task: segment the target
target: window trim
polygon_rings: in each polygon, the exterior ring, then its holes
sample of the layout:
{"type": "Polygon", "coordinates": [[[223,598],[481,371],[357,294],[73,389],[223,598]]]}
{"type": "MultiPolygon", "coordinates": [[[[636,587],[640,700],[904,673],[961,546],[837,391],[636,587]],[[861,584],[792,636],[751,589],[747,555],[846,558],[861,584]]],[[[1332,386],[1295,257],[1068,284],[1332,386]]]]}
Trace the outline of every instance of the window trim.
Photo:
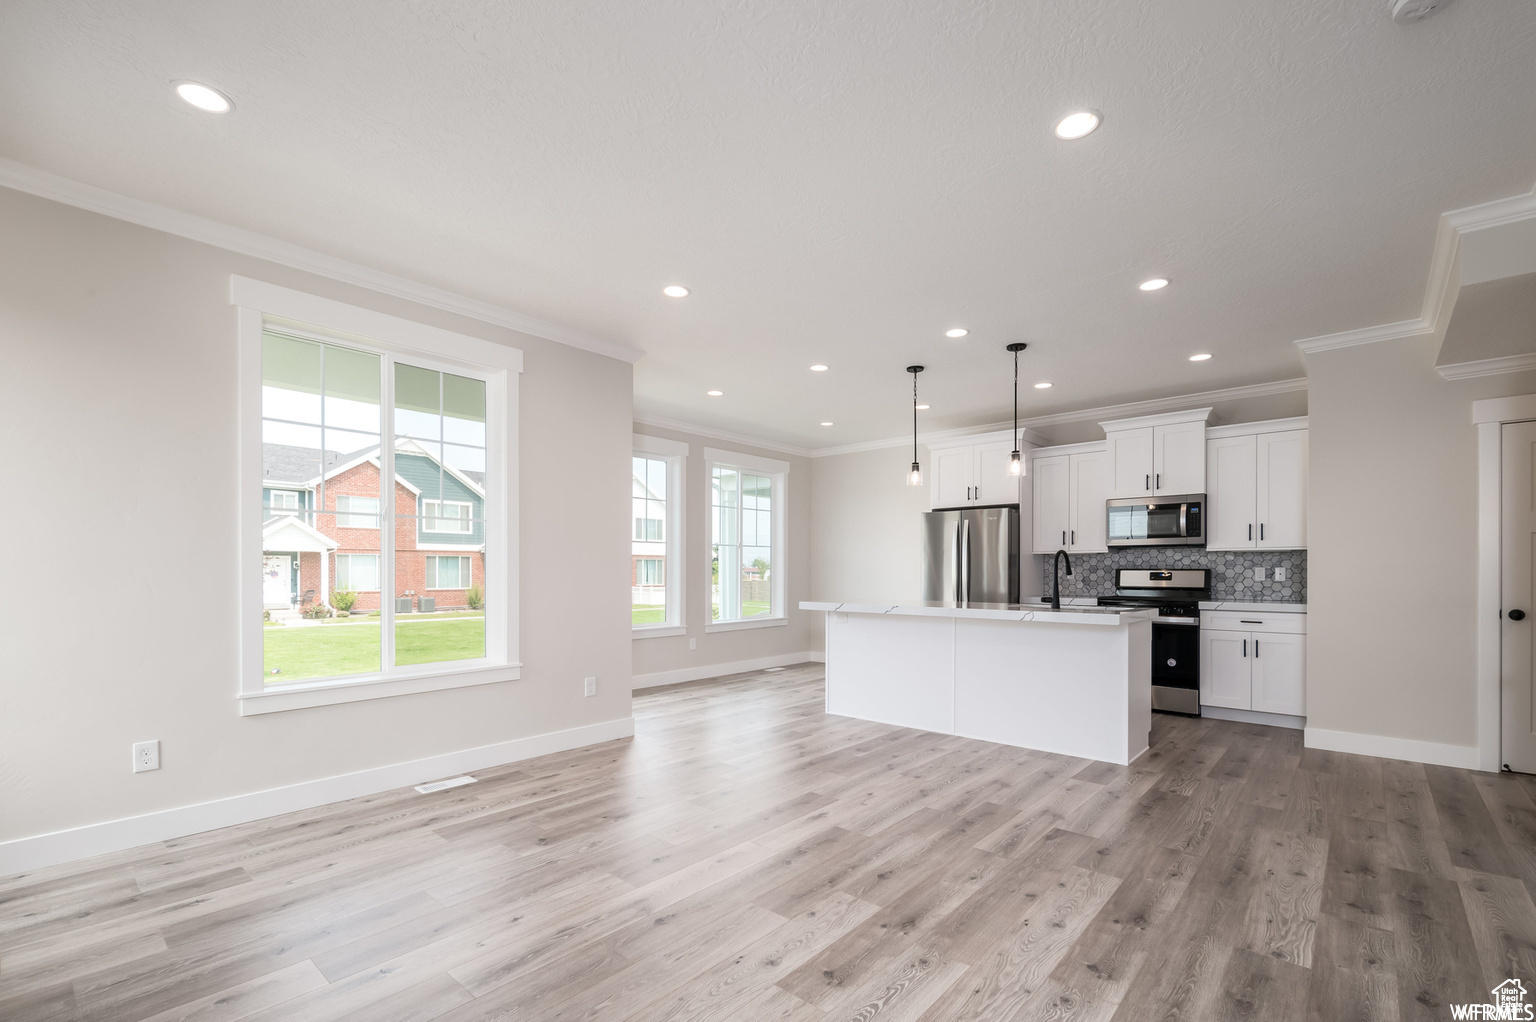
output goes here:
{"type": "Polygon", "coordinates": [[[303,505],[302,496],[304,491],[300,489],[291,489],[269,486],[263,483],[263,489],[268,491],[269,501],[266,507],[266,511],[271,514],[290,514],[297,515],[302,513],[306,510],[303,505]],[[290,495],[295,498],[295,505],[291,508],[286,507],[278,508],[270,503],[270,499],[280,493],[290,495]]]}
{"type": "Polygon", "coordinates": [[[422,507],[421,518],[423,534],[472,536],[474,531],[473,502],[450,500],[445,500],[440,498],[430,499],[422,498],[421,503],[422,507]],[[444,521],[442,509],[448,506],[464,507],[468,510],[461,520],[469,528],[465,529],[450,529],[428,528],[427,521],[444,521]],[[438,505],[438,513],[434,515],[427,514],[426,509],[428,504],[438,505]]]}
{"type": "MultiPolygon", "coordinates": [[[[688,443],[636,433],[633,437],[632,455],[663,461],[668,465],[667,509],[663,527],[664,534],[676,539],[662,541],[666,544],[665,565],[666,620],[656,624],[631,625],[633,639],[640,639],[684,635],[687,630],[685,620],[686,587],[685,582],[686,534],[686,469],[690,448],[688,443]]],[[[652,542],[646,540],[630,542],[652,542]]]]}
{"type": "MultiPolygon", "coordinates": [[[[243,572],[238,580],[238,707],[242,716],[461,687],[514,681],[520,677],[519,506],[519,395],[524,353],[516,348],[233,274],[230,279],[230,303],[236,306],[239,432],[239,563],[261,563],[262,503],[262,335],[269,326],[289,335],[378,352],[382,357],[485,380],[487,387],[487,485],[483,487],[485,506],[484,566],[487,590],[498,594],[497,613],[486,617],[486,656],[480,659],[398,667],[370,674],[266,685],[262,670],[261,575],[255,571],[243,572]]],[[[393,445],[381,446],[381,478],[393,477],[393,445]]],[[[394,555],[393,530],[381,530],[380,558],[394,555]]],[[[393,600],[381,599],[381,625],[393,625],[393,600]]],[[[392,397],[381,391],[381,403],[392,397]]]]}
{"type": "Polygon", "coordinates": [[[382,517],[383,502],[382,497],[366,497],[354,494],[336,494],[337,509],[333,513],[337,518],[337,528],[343,528],[378,531],[380,527],[379,523],[382,517]],[[339,507],[341,499],[353,500],[357,499],[370,500],[376,501],[376,509],[372,512],[356,512],[349,510],[343,513],[339,507]],[[350,524],[342,525],[339,519],[344,516],[350,521],[355,517],[372,517],[376,520],[373,526],[361,526],[350,524]]]}
{"type": "Polygon", "coordinates": [[[376,581],[382,576],[379,567],[379,554],[373,553],[336,552],[331,555],[336,559],[337,567],[332,580],[334,590],[358,593],[378,593],[382,591],[377,587],[370,589],[359,589],[350,586],[343,590],[339,585],[339,564],[341,557],[349,558],[349,575],[351,570],[350,565],[350,559],[357,557],[373,557],[375,561],[375,569],[376,581]]]}
{"type": "MultiPolygon", "coordinates": [[[[770,609],[778,612],[749,618],[714,620],[706,615],[705,633],[788,625],[788,609],[786,604],[788,555],[787,528],[789,514],[788,495],[789,462],[720,449],[705,448],[705,505],[710,506],[710,486],[716,466],[727,467],[769,477],[772,485],[773,515],[773,545],[775,566],[770,579],[770,609]]],[[[713,583],[709,570],[712,558],[713,537],[707,521],[704,538],[704,593],[711,594],[713,583]]]]}
{"type": "MultiPolygon", "coordinates": [[[[469,554],[440,553],[429,553],[425,555],[427,560],[438,560],[450,558],[464,562],[469,562],[468,581],[462,586],[426,585],[424,576],[424,591],[466,591],[473,586],[473,564],[469,554]]],[[[434,579],[440,582],[440,570],[439,566],[434,566],[434,579]]],[[[461,579],[465,578],[461,563],[460,570],[461,579]]]]}

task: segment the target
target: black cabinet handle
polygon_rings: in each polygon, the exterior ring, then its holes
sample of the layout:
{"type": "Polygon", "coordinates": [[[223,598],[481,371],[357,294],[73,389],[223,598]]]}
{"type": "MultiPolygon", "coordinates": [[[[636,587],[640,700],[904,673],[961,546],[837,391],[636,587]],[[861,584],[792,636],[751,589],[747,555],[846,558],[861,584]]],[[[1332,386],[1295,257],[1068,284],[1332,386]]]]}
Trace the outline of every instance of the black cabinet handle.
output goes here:
{"type": "Polygon", "coordinates": [[[1259,640],[1255,639],[1254,642],[1254,656],[1256,659],[1259,658],[1259,650],[1260,644],[1259,640]]]}
{"type": "Polygon", "coordinates": [[[1260,522],[1259,531],[1259,537],[1261,541],[1264,539],[1264,524],[1260,522]]]}
{"type": "Polygon", "coordinates": [[[1156,474],[1155,479],[1156,477],[1156,485],[1159,489],[1161,487],[1160,474],[1156,474]]]}
{"type": "Polygon", "coordinates": [[[1071,536],[1071,543],[1075,545],[1075,530],[1072,530],[1070,534],[1071,536]]]}
{"type": "Polygon", "coordinates": [[[1247,650],[1248,640],[1244,639],[1242,644],[1243,648],[1242,653],[1243,658],[1247,658],[1247,650]]]}
{"type": "Polygon", "coordinates": [[[1253,525],[1251,522],[1248,526],[1248,540],[1252,541],[1253,537],[1253,525]]]}
{"type": "Polygon", "coordinates": [[[1513,621],[1520,621],[1526,617],[1525,611],[1518,609],[1513,609],[1508,612],[1508,618],[1513,621]]]}
{"type": "Polygon", "coordinates": [[[1151,491],[1151,476],[1147,474],[1145,484],[1145,489],[1151,491]]]}
{"type": "Polygon", "coordinates": [[[1062,544],[1065,545],[1067,541],[1067,534],[1065,530],[1063,530],[1062,535],[1062,544]]]}

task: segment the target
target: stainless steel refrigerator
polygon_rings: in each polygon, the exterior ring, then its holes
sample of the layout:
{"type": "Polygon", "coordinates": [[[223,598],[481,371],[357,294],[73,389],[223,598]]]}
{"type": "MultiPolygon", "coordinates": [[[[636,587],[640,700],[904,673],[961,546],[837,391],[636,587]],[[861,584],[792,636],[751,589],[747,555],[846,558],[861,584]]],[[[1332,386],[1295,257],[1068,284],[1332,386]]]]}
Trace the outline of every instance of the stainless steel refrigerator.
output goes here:
{"type": "Polygon", "coordinates": [[[1012,504],[987,507],[932,511],[924,514],[922,528],[923,600],[931,602],[956,603],[1018,603],[1020,593],[1019,554],[1020,517],[1018,507],[1012,504]]]}

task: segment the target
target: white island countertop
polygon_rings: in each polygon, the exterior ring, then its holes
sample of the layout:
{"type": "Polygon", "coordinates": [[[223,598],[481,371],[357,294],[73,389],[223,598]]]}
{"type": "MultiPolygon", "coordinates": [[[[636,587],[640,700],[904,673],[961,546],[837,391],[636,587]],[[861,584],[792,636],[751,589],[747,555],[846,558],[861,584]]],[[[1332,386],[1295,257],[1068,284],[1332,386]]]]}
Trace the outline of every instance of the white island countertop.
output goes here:
{"type": "Polygon", "coordinates": [[[802,601],[798,606],[803,610],[846,613],[1063,624],[1082,624],[1112,627],[1138,620],[1149,620],[1154,616],[1151,610],[1128,608],[1099,608],[1090,604],[1076,605],[1057,610],[1037,604],[972,603],[968,604],[910,602],[897,604],[887,603],[844,603],[817,601],[802,601]]]}

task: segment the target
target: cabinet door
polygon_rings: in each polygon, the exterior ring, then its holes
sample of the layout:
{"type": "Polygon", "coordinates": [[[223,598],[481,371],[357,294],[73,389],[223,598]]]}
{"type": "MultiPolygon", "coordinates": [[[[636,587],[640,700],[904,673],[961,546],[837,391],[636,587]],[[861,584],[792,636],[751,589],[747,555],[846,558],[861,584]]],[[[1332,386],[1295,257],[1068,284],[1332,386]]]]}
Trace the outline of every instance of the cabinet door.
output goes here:
{"type": "Polygon", "coordinates": [[[1252,637],[1252,710],[1303,716],[1306,712],[1305,693],[1305,636],[1297,634],[1255,633],[1252,637]]]}
{"type": "Polygon", "coordinates": [[[1251,639],[1249,633],[1217,631],[1201,628],[1200,698],[1201,704],[1246,710],[1252,708],[1251,639]]]}
{"type": "Polygon", "coordinates": [[[1243,550],[1256,548],[1258,534],[1256,441],[1253,435],[1210,440],[1206,442],[1207,500],[1205,530],[1207,534],[1207,550],[1243,550]]]}
{"type": "Polygon", "coordinates": [[[1032,459],[1032,551],[1038,554],[1051,554],[1067,545],[1066,536],[1069,526],[1069,457],[1064,455],[1032,459]]]}
{"type": "Polygon", "coordinates": [[[1069,549],[1073,552],[1107,552],[1106,502],[1109,498],[1110,472],[1108,452],[1090,452],[1069,455],[1069,473],[1071,492],[1068,529],[1069,549]]]}
{"type": "Polygon", "coordinates": [[[1142,496],[1152,494],[1153,432],[1152,426],[1130,430],[1106,432],[1107,449],[1111,462],[1111,497],[1120,498],[1142,496]]]}
{"type": "Polygon", "coordinates": [[[1154,493],[1158,495],[1176,495],[1206,493],[1206,471],[1205,422],[1196,421],[1154,427],[1153,472],[1154,493]]]}
{"type": "Polygon", "coordinates": [[[1012,449],[1011,440],[977,446],[972,449],[974,453],[973,493],[977,502],[983,504],[1004,504],[1019,503],[1019,489],[1020,477],[1009,474],[1012,449]]]}
{"type": "Polygon", "coordinates": [[[1292,430],[1257,435],[1257,503],[1260,528],[1259,548],[1280,549],[1302,549],[1306,547],[1306,529],[1308,458],[1307,430],[1292,430]]]}
{"type": "Polygon", "coordinates": [[[972,503],[973,471],[973,449],[968,447],[932,451],[930,455],[933,476],[932,491],[932,506],[945,508],[962,506],[972,503]]]}

